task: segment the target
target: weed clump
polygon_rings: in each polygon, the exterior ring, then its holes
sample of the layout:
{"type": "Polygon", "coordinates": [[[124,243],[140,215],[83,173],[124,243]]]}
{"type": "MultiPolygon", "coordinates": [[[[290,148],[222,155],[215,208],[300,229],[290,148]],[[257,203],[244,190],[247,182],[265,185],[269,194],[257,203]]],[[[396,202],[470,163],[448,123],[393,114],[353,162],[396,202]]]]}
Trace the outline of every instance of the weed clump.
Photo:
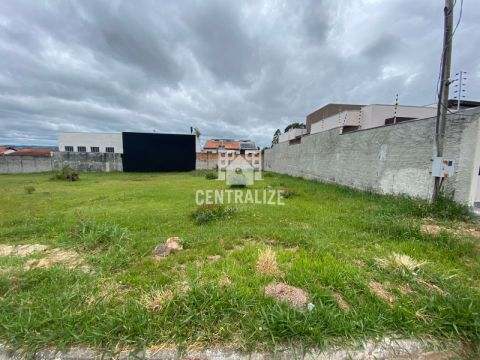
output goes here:
{"type": "Polygon", "coordinates": [[[191,217],[193,218],[196,223],[200,225],[208,223],[212,221],[222,219],[229,218],[233,215],[238,211],[236,208],[226,207],[220,204],[205,204],[199,206],[191,213],[191,217]]]}
{"type": "Polygon", "coordinates": [[[282,197],[285,198],[290,198],[299,194],[293,189],[291,188],[285,188],[284,190],[283,188],[282,197]]]}
{"type": "Polygon", "coordinates": [[[256,272],[261,275],[279,276],[283,277],[284,275],[283,271],[280,270],[277,264],[275,252],[271,248],[267,248],[260,251],[259,256],[256,265],[256,272]]]}
{"type": "Polygon", "coordinates": [[[24,190],[26,194],[31,194],[36,191],[35,187],[30,185],[31,186],[26,186],[25,185],[24,190]]]}
{"type": "Polygon", "coordinates": [[[73,169],[68,165],[64,165],[60,171],[56,172],[52,178],[54,180],[78,181],[79,179],[79,172],[73,169]]]}
{"type": "Polygon", "coordinates": [[[208,172],[205,174],[205,178],[208,180],[214,180],[218,179],[218,174],[215,172],[208,172]]]}
{"type": "Polygon", "coordinates": [[[106,248],[115,244],[119,244],[128,238],[128,234],[126,230],[118,226],[119,225],[109,223],[99,224],[94,221],[80,219],[70,231],[70,237],[77,241],[79,244],[87,249],[106,248]]]}
{"type": "Polygon", "coordinates": [[[415,215],[422,217],[431,217],[438,218],[446,220],[452,220],[467,221],[471,220],[473,216],[468,206],[464,204],[460,204],[456,202],[451,198],[444,194],[440,194],[440,195],[435,201],[431,202],[420,202],[417,206],[415,210],[415,215]]]}

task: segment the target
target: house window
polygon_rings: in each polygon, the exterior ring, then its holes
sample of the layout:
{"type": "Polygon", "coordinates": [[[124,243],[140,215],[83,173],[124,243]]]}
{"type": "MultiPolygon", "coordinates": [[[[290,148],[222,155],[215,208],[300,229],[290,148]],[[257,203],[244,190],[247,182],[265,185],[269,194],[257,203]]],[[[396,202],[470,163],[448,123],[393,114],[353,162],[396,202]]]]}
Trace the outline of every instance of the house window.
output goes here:
{"type": "Polygon", "coordinates": [[[98,153],[99,151],[99,147],[90,147],[90,151],[93,153],[98,153]]]}
{"type": "Polygon", "coordinates": [[[68,152],[72,152],[74,151],[74,147],[72,146],[65,146],[65,151],[68,152]]]}
{"type": "Polygon", "coordinates": [[[114,153],[114,147],[106,147],[105,149],[106,153],[114,153]]]}
{"type": "Polygon", "coordinates": [[[77,149],[78,152],[86,152],[86,146],[78,146],[77,149]]]}

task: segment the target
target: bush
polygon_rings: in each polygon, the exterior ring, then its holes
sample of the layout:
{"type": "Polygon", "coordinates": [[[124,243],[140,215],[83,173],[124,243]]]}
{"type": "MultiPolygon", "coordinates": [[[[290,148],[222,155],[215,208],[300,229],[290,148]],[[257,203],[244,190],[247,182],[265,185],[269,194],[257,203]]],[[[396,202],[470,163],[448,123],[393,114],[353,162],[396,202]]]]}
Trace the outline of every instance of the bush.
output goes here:
{"type": "Polygon", "coordinates": [[[208,180],[213,180],[218,179],[218,174],[215,172],[208,172],[205,174],[205,178],[208,180]]]}
{"type": "Polygon", "coordinates": [[[473,216],[468,206],[456,202],[452,199],[441,193],[434,202],[422,202],[417,205],[416,211],[416,215],[424,217],[432,217],[447,220],[453,220],[466,221],[471,220],[473,216]]]}
{"type": "Polygon", "coordinates": [[[64,165],[61,170],[56,173],[55,174],[52,178],[52,179],[61,180],[74,181],[78,181],[79,179],[79,172],[73,169],[68,165],[64,165]]]}
{"type": "Polygon", "coordinates": [[[25,185],[24,190],[26,194],[31,194],[36,191],[35,187],[30,185],[31,186],[26,186],[25,185]]]}
{"type": "Polygon", "coordinates": [[[190,214],[195,221],[198,225],[205,224],[214,220],[229,218],[238,211],[236,208],[226,207],[224,205],[216,204],[209,205],[201,205],[197,207],[197,209],[190,214]]]}
{"type": "Polygon", "coordinates": [[[283,190],[282,197],[285,198],[290,198],[297,195],[297,193],[294,189],[288,188],[284,188],[283,190]]]}
{"type": "Polygon", "coordinates": [[[102,248],[106,248],[112,245],[119,244],[123,241],[128,238],[127,231],[115,224],[107,223],[99,224],[91,220],[82,220],[77,220],[77,222],[70,232],[70,237],[77,241],[82,247],[89,249],[102,248]]]}

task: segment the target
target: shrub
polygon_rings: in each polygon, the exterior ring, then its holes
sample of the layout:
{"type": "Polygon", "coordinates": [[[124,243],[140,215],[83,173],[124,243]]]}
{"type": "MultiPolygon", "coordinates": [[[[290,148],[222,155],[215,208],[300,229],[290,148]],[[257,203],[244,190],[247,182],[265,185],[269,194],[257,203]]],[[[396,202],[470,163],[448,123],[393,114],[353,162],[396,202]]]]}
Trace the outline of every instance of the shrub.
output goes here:
{"type": "Polygon", "coordinates": [[[216,204],[210,204],[208,205],[201,205],[196,208],[191,214],[192,218],[194,219],[196,223],[200,225],[205,224],[211,221],[220,219],[229,218],[238,211],[236,208],[226,207],[224,205],[216,204]]]}
{"type": "Polygon", "coordinates": [[[54,175],[52,179],[62,180],[73,181],[78,181],[79,179],[79,172],[73,169],[68,165],[64,165],[61,170],[54,174],[54,175]]]}
{"type": "Polygon", "coordinates": [[[284,188],[283,190],[282,197],[285,198],[289,198],[297,195],[297,193],[294,189],[288,188],[284,188]]]}
{"type": "Polygon", "coordinates": [[[208,172],[205,174],[205,178],[208,180],[213,180],[218,179],[218,174],[215,172],[208,172]]]}
{"type": "Polygon", "coordinates": [[[70,231],[70,236],[82,246],[88,249],[105,248],[115,244],[119,244],[128,237],[127,231],[115,224],[107,223],[99,224],[94,221],[80,219],[70,231]]]}
{"type": "Polygon", "coordinates": [[[457,203],[452,199],[441,193],[436,200],[432,202],[417,202],[415,210],[415,215],[423,217],[431,217],[438,218],[446,220],[453,220],[466,221],[471,220],[473,216],[470,210],[467,205],[457,203]]]}
{"type": "Polygon", "coordinates": [[[36,191],[35,187],[30,185],[31,186],[26,186],[25,185],[24,190],[26,194],[31,194],[36,191]]]}

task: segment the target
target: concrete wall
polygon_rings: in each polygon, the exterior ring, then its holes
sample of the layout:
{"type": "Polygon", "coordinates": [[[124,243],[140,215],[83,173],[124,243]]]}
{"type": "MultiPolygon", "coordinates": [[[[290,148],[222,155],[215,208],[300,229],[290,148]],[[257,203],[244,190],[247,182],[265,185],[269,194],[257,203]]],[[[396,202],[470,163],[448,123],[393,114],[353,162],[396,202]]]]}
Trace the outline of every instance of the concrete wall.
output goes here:
{"type": "Polygon", "coordinates": [[[53,158],[49,155],[40,156],[20,155],[0,155],[0,174],[13,173],[26,173],[45,172],[52,171],[53,167],[53,158]]]}
{"type": "Polygon", "coordinates": [[[103,153],[76,153],[54,152],[52,156],[4,155],[0,155],[0,173],[31,173],[55,171],[60,169],[65,165],[69,165],[73,168],[82,172],[102,172],[123,171],[121,154],[103,153]]]}
{"type": "MultiPolygon", "coordinates": [[[[371,190],[382,193],[404,194],[428,199],[432,197],[433,181],[431,174],[431,160],[435,150],[434,136],[435,130],[435,118],[408,121],[394,125],[357,131],[340,135],[337,128],[303,137],[300,144],[292,145],[285,143],[277,144],[271,149],[264,150],[264,170],[329,182],[333,182],[365,190],[371,190]]],[[[456,160],[456,175],[445,181],[445,190],[452,195],[456,201],[472,205],[478,197],[477,190],[479,177],[480,151],[479,147],[480,133],[479,119],[480,109],[473,109],[457,115],[449,115],[445,148],[445,156],[452,157],[456,160]]]]}
{"type": "Polygon", "coordinates": [[[121,133],[58,133],[59,151],[65,151],[65,146],[74,146],[74,152],[77,152],[78,146],[85,146],[87,153],[91,151],[90,147],[99,147],[100,153],[105,153],[105,147],[113,147],[115,153],[123,153],[123,141],[121,133]]]}
{"type": "Polygon", "coordinates": [[[57,152],[53,152],[53,161],[54,169],[61,169],[64,165],[68,165],[81,172],[106,172],[123,171],[123,167],[121,154],[111,153],[79,153],[57,152]]]}
{"type": "Polygon", "coordinates": [[[207,170],[214,169],[217,167],[218,163],[218,153],[201,153],[197,152],[196,157],[196,170],[207,170]]]}

